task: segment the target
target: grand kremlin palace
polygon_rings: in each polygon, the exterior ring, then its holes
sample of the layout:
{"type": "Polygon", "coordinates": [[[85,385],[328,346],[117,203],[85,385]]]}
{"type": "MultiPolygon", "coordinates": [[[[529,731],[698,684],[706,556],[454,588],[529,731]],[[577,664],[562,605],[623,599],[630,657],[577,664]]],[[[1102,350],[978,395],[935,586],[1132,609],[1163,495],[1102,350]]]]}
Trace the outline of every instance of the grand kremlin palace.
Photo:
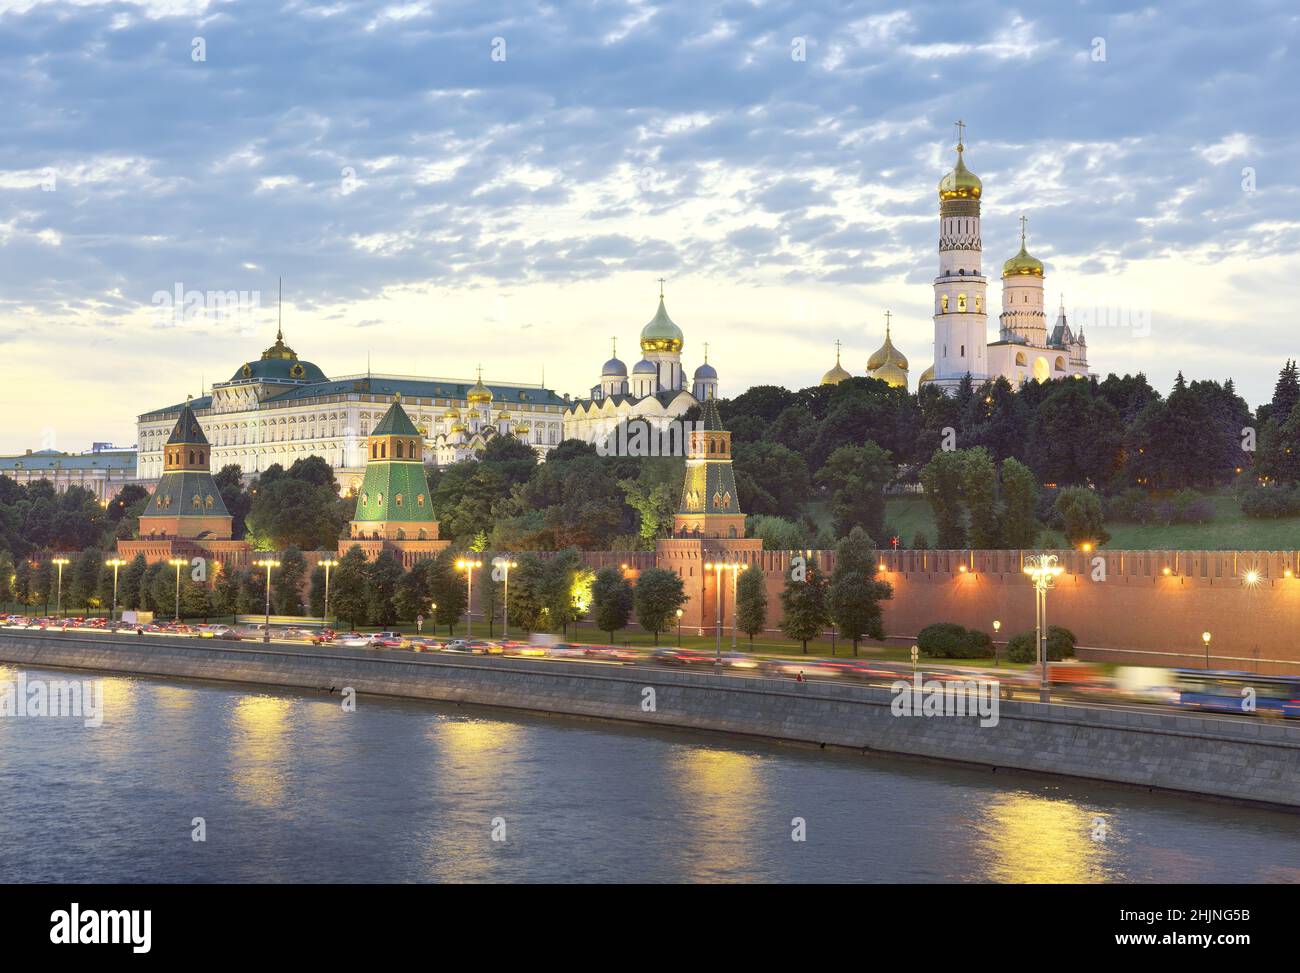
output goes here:
{"type": "MultiPolygon", "coordinates": [[[[301,359],[278,332],[275,342],[256,359],[241,364],[228,381],[213,384],[211,393],[188,402],[211,448],[212,469],[236,463],[248,477],[277,464],[287,468],[297,459],[318,455],[334,467],[341,490],[355,493],[365,477],[367,437],[398,395],[423,439],[423,461],[442,466],[477,457],[494,437],[511,436],[529,444],[543,457],[566,437],[590,440],[631,419],[641,417],[659,428],[716,393],[718,374],[706,360],[695,370],[689,389],[680,357],[685,336],[667,314],[661,287],[658,311],[639,334],[642,358],[631,371],[615,356],[604,363],[588,397],[562,396],[540,384],[484,382],[481,371],[476,381],[368,374],[329,379],[317,365],[301,359]]],[[[164,447],[185,405],[180,403],[138,416],[137,479],[152,484],[164,473],[164,447]]]]}

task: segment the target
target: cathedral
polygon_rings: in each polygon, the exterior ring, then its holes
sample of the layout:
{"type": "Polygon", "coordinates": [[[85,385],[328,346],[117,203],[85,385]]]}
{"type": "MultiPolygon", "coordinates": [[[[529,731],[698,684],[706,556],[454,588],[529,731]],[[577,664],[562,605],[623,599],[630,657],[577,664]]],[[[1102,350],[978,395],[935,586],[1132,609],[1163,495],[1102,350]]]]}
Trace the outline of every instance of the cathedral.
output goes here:
{"type": "Polygon", "coordinates": [[[653,318],[642,328],[639,339],[642,358],[630,371],[615,353],[602,367],[598,383],[591,388],[589,397],[575,401],[564,412],[565,437],[593,441],[606,437],[621,424],[634,419],[644,419],[657,429],[663,429],[697,404],[716,397],[718,388],[718,372],[708,361],[706,344],[704,360],[695,370],[688,390],[681,357],[684,341],[683,331],[670,317],[666,309],[661,279],[658,309],[653,318]]]}
{"type": "MultiPolygon", "coordinates": [[[[1045,309],[1043,263],[1027,252],[1026,217],[1021,217],[1021,250],[1002,265],[1002,302],[997,341],[988,341],[987,280],[982,271],[981,206],[982,181],[965,166],[960,122],[956,164],[939,182],[939,272],[933,283],[934,363],[920,375],[918,387],[931,384],[952,395],[967,374],[976,385],[1003,377],[1015,388],[1030,380],[1041,382],[1061,377],[1089,377],[1086,337],[1070,328],[1062,300],[1050,332],[1045,309]]],[[[893,347],[887,313],[885,344],[868,360],[867,375],[907,388],[907,360],[893,347]]],[[[840,366],[837,342],[836,365],[823,376],[821,385],[835,385],[851,375],[840,366]]]]}

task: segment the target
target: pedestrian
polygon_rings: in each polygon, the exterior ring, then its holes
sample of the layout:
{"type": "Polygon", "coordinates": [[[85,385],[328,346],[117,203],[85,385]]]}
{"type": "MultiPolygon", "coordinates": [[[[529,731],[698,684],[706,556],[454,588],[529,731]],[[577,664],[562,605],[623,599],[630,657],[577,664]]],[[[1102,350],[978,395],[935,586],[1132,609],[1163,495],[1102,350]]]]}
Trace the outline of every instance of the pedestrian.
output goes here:
{"type": "Polygon", "coordinates": [[[803,671],[799,670],[796,676],[796,682],[802,683],[805,681],[803,671]]]}

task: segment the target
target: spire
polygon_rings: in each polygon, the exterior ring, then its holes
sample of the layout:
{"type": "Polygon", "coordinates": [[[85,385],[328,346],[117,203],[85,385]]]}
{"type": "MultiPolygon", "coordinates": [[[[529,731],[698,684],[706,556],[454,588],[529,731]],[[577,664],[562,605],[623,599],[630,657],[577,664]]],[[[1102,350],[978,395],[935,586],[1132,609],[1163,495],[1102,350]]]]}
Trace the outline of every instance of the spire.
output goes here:
{"type": "Polygon", "coordinates": [[[964,130],[966,126],[963,120],[959,119],[954,123],[958,131],[958,137],[956,149],[959,154],[963,152],[964,148],[964,130]]]}
{"type": "Polygon", "coordinates": [[[703,345],[704,353],[704,363],[707,364],[708,362],[708,355],[709,343],[705,342],[703,345]]]}
{"type": "Polygon", "coordinates": [[[886,340],[889,341],[890,337],[892,312],[889,310],[885,310],[886,326],[886,340]]]}
{"type": "Polygon", "coordinates": [[[836,366],[840,366],[840,361],[841,343],[838,339],[835,341],[836,351],[836,366]]]}
{"type": "Polygon", "coordinates": [[[658,280],[660,287],[660,291],[659,296],[662,303],[664,296],[664,290],[665,278],[661,277],[658,280]]]}
{"type": "Polygon", "coordinates": [[[1027,216],[1023,212],[1019,220],[1021,227],[1021,251],[1022,253],[1026,252],[1026,232],[1027,216]]]}
{"type": "Polygon", "coordinates": [[[283,343],[282,326],[282,275],[279,279],[278,288],[277,315],[277,343],[283,343]]]}

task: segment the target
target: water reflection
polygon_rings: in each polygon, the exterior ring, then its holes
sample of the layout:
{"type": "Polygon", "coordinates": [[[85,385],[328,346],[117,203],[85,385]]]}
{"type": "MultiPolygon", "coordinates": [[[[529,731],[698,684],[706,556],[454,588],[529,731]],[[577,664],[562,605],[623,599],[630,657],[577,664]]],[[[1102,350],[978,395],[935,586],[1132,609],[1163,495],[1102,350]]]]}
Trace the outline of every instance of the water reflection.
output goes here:
{"type": "Polygon", "coordinates": [[[719,748],[691,746],[676,753],[670,763],[668,776],[681,810],[672,826],[679,828],[683,852],[684,881],[752,881],[758,879],[754,858],[758,836],[760,806],[765,804],[761,759],[754,754],[719,748]]]}
{"type": "Polygon", "coordinates": [[[1123,840],[1111,815],[1069,800],[1021,792],[985,794],[986,805],[975,823],[975,856],[984,861],[987,874],[972,877],[1003,883],[1090,883],[1125,880],[1116,860],[1123,840]]]}
{"type": "Polygon", "coordinates": [[[232,713],[230,751],[230,775],[237,795],[241,800],[266,808],[277,808],[285,801],[285,776],[294,755],[283,746],[288,718],[294,706],[291,699],[262,695],[250,695],[238,698],[232,713]]]}

